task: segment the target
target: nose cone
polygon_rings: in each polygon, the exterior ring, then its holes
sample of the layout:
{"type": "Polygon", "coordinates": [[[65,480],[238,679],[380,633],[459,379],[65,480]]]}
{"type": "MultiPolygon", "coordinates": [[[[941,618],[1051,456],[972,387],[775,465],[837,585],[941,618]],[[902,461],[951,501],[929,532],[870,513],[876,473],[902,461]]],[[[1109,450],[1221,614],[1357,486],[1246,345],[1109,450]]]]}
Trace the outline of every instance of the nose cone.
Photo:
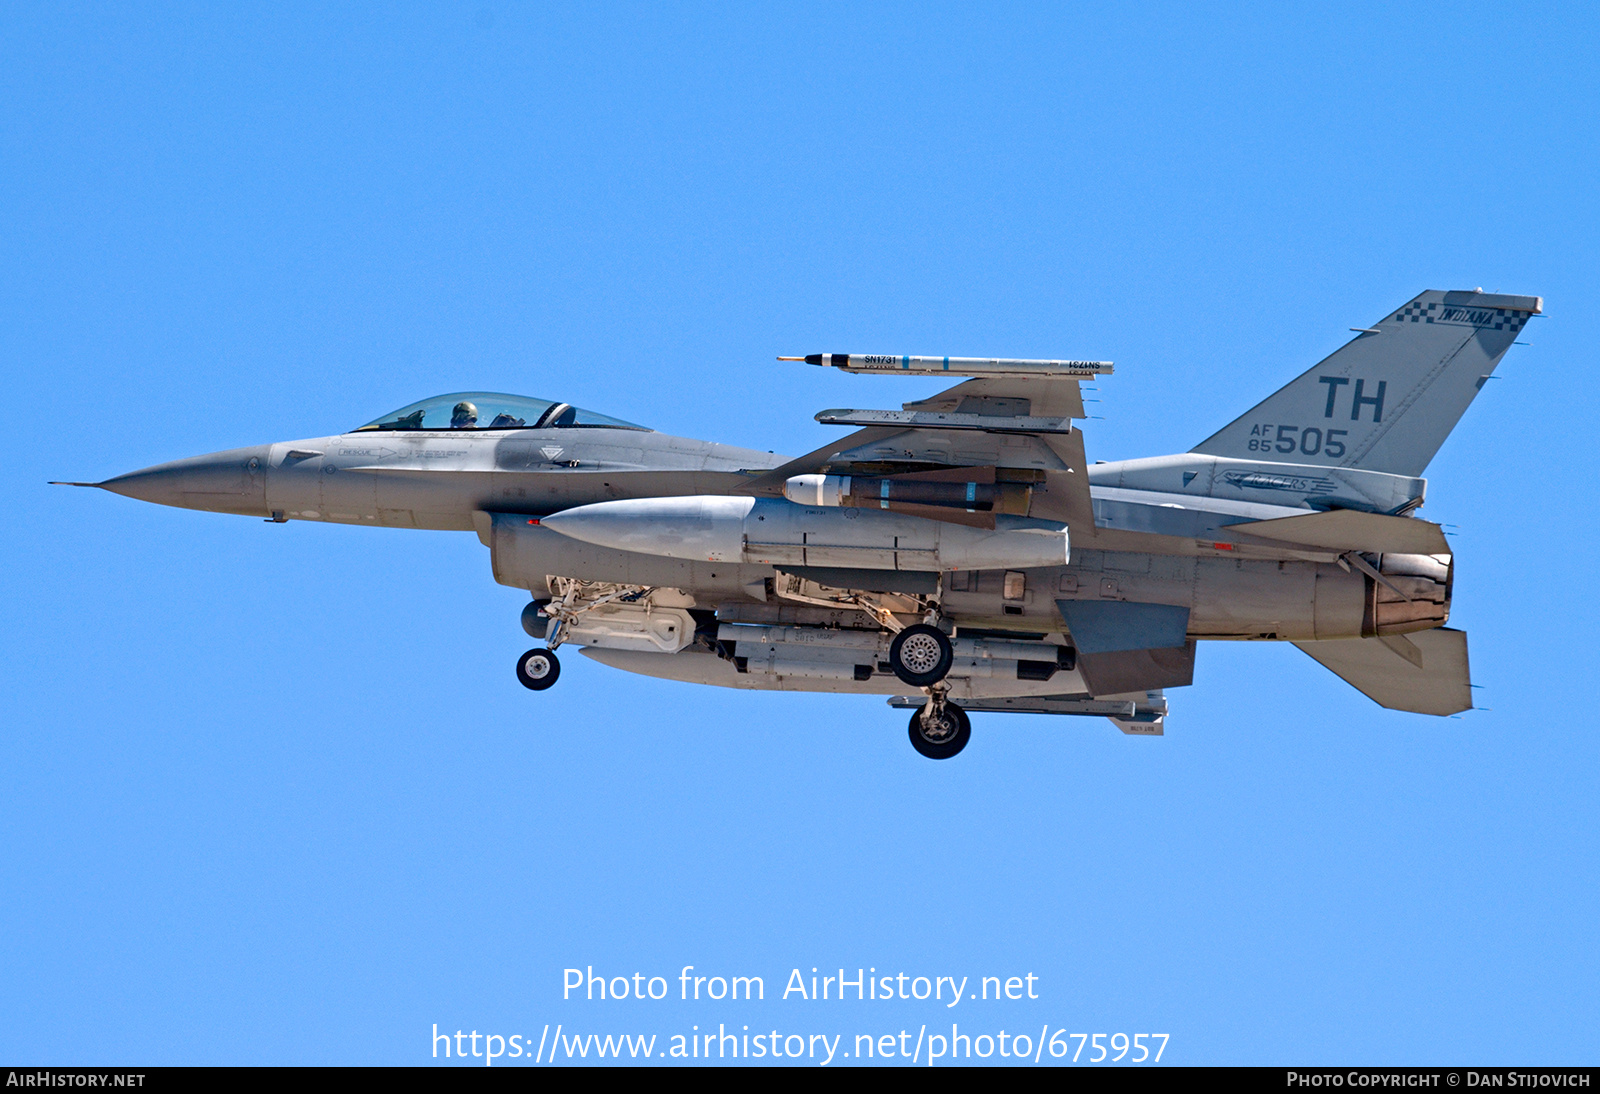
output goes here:
{"type": "Polygon", "coordinates": [[[109,491],[139,500],[176,507],[266,517],[265,482],[268,469],[269,446],[263,445],[226,451],[165,463],[112,478],[96,485],[109,491]]]}

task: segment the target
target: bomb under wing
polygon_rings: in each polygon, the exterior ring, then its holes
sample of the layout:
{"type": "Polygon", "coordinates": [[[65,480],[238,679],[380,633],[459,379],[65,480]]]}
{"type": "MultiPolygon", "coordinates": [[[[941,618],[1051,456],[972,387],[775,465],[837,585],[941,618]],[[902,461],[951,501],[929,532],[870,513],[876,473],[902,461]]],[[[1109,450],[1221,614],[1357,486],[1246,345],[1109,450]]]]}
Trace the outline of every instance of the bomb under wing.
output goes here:
{"type": "Polygon", "coordinates": [[[541,519],[540,525],[569,538],[612,549],[688,560],[755,564],[829,566],[890,570],[941,571],[1066,565],[1069,557],[1068,531],[1063,523],[1001,515],[992,530],[885,511],[799,505],[783,499],[719,496],[621,499],[575,507],[541,519]]]}

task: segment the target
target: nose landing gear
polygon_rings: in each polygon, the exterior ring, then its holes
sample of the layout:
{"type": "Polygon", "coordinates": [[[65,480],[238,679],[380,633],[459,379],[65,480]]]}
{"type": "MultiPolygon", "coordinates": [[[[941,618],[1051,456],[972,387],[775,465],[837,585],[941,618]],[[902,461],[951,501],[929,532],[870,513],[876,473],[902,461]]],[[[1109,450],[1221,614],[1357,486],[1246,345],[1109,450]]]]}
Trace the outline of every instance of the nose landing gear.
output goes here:
{"type": "Polygon", "coordinates": [[[546,690],[555,684],[560,675],[560,663],[552,649],[536,648],[526,652],[517,661],[517,678],[527,688],[534,691],[546,690]]]}
{"type": "MultiPolygon", "coordinates": [[[[524,687],[534,691],[543,691],[553,686],[560,676],[560,664],[554,650],[564,643],[566,626],[571,613],[563,615],[559,607],[552,611],[552,601],[535,600],[524,608],[521,617],[522,626],[533,637],[545,639],[548,648],[535,648],[524,653],[517,661],[517,678],[524,687]]],[[[574,598],[570,591],[565,600],[569,602],[574,598]]]]}

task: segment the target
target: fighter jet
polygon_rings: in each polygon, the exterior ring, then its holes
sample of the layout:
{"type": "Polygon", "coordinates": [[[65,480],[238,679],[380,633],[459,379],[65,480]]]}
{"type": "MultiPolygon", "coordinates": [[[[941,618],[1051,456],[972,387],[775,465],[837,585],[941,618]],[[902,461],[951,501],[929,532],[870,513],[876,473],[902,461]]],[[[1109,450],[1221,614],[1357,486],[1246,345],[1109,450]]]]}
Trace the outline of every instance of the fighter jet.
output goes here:
{"type": "Polygon", "coordinates": [[[243,448],[167,463],[86,486],[165,505],[266,518],[473,531],[488,549],[495,580],[529,593],[521,624],[541,644],[516,659],[516,680],[536,693],[556,684],[564,645],[617,670],[732,688],[887,695],[890,706],[910,710],[909,741],[924,757],[951,758],[970,740],[970,712],[1105,716],[1127,735],[1163,735],[1169,689],[1191,684],[1199,641],[1288,641],[1384,707],[1438,716],[1471,707],[1466,634],[1448,627],[1454,559],[1440,527],[1414,516],[1425,500],[1424,469],[1529,319],[1543,311],[1539,297],[1428,290],[1355,335],[1349,342],[1186,453],[1088,465],[1079,420],[1086,416],[1079,382],[1113,372],[1109,362],[836,354],[779,358],[857,373],[965,378],[940,394],[890,410],[829,409],[815,420],[854,430],[797,459],[673,436],[557,401],[473,391],[418,401],[345,433],[243,448]]]}

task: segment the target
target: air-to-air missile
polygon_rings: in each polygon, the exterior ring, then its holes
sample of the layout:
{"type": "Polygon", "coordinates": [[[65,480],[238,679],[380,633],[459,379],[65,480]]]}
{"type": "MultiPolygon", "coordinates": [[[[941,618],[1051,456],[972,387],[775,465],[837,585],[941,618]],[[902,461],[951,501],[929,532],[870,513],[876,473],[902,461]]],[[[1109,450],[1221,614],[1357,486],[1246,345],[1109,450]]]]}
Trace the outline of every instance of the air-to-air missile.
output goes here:
{"type": "Polygon", "coordinates": [[[1113,363],[1096,361],[950,357],[860,354],[812,354],[803,356],[779,356],[778,360],[805,363],[859,373],[897,372],[911,374],[1013,377],[1047,375],[1052,376],[1083,377],[1113,373],[1113,363]]]}

